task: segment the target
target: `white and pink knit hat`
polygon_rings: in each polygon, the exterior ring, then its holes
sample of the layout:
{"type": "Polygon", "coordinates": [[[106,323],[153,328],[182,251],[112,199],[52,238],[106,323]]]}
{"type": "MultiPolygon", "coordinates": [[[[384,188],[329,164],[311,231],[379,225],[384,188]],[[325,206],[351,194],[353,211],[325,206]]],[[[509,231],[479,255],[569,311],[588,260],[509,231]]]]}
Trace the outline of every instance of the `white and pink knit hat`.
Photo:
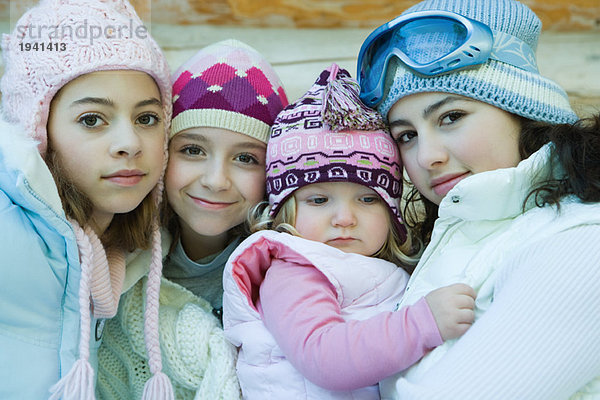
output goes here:
{"type": "MultiPolygon", "coordinates": [[[[157,43],[153,40],[132,6],[125,0],[41,0],[37,6],[27,11],[19,20],[12,34],[2,36],[2,53],[5,69],[0,85],[2,96],[2,111],[6,120],[23,126],[27,135],[36,140],[41,155],[45,156],[47,148],[47,124],[51,100],[63,86],[79,76],[92,72],[110,70],[135,70],[147,73],[154,79],[161,93],[165,125],[165,158],[163,173],[166,166],[168,135],[172,110],[170,72],[167,62],[157,43]]],[[[77,241],[81,263],[81,274],[79,294],[80,314],[80,326],[79,359],[72,368],[52,389],[51,399],[66,398],[83,398],[90,399],[94,398],[93,371],[89,363],[90,311],[90,292],[94,301],[94,314],[98,317],[109,317],[105,310],[99,312],[93,290],[99,276],[113,280],[113,271],[108,272],[108,262],[104,250],[89,227],[81,227],[71,220],[77,241]]],[[[158,219],[155,219],[152,235],[152,258],[148,279],[145,317],[145,335],[150,367],[153,376],[146,385],[143,398],[173,399],[173,394],[170,379],[161,371],[162,364],[158,333],[158,299],[162,266],[161,240],[158,219]]],[[[114,302],[108,306],[112,315],[116,312],[124,271],[124,262],[121,258],[118,274],[110,291],[114,294],[114,302]]],[[[157,207],[162,197],[163,186],[162,177],[152,193],[157,207]]]]}
{"type": "Polygon", "coordinates": [[[132,6],[125,0],[41,0],[39,5],[27,11],[18,21],[11,35],[4,34],[2,38],[2,52],[5,68],[0,84],[2,95],[2,110],[7,121],[23,125],[30,136],[39,141],[40,154],[45,155],[47,144],[46,127],[50,103],[55,94],[67,83],[83,74],[104,70],[139,70],[152,76],[160,89],[165,115],[171,115],[171,95],[170,72],[167,62],[158,45],[152,38],[132,6]]]}

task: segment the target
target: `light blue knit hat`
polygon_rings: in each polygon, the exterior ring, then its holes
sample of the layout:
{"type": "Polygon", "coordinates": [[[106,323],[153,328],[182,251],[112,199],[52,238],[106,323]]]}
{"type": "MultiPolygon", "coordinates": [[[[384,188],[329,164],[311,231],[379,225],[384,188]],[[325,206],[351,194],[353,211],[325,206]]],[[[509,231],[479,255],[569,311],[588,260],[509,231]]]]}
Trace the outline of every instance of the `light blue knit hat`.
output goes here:
{"type": "MultiPolygon", "coordinates": [[[[490,59],[483,64],[451,73],[428,78],[416,75],[395,57],[391,58],[386,75],[383,99],[377,109],[385,118],[391,108],[399,99],[412,94],[426,92],[445,92],[466,96],[492,105],[514,114],[534,120],[552,123],[574,123],[578,118],[571,108],[565,91],[554,82],[534,72],[529,72],[506,63],[490,59]]],[[[519,38],[535,52],[541,28],[541,21],[528,7],[516,0],[426,0],[404,11],[403,15],[413,12],[431,10],[450,11],[481,22],[496,30],[519,38]]],[[[413,37],[406,43],[408,55],[417,60],[431,60],[442,56],[450,43],[457,39],[446,34],[434,33],[426,33],[413,37]]]]}

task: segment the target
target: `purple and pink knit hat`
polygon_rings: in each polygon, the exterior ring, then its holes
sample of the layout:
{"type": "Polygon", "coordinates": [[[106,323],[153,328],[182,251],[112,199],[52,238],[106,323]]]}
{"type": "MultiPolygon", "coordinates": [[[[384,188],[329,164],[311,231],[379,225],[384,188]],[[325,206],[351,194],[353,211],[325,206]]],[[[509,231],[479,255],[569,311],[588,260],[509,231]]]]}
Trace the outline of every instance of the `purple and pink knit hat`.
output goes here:
{"type": "Polygon", "coordinates": [[[403,241],[406,233],[399,210],[399,202],[402,192],[402,166],[397,146],[390,134],[385,130],[381,115],[360,103],[358,84],[346,71],[333,64],[324,70],[309,91],[297,101],[284,109],[276,118],[267,147],[266,169],[267,173],[266,188],[271,208],[270,215],[275,216],[284,202],[298,189],[309,184],[323,182],[351,182],[366,186],[374,190],[387,204],[403,241]]]}
{"type": "Polygon", "coordinates": [[[288,102],[280,80],[273,68],[261,54],[251,47],[237,40],[231,39],[206,46],[173,73],[173,118],[171,130],[171,137],[184,130],[194,127],[208,127],[221,128],[244,134],[266,143],[269,137],[270,128],[278,114],[288,102]]]}

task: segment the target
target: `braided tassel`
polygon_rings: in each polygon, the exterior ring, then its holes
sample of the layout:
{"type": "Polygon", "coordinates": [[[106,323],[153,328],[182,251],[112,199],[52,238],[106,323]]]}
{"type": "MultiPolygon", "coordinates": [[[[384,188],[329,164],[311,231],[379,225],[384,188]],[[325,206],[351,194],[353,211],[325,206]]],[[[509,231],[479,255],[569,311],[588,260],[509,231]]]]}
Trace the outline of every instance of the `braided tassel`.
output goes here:
{"type": "MultiPolygon", "coordinates": [[[[158,329],[159,323],[159,299],[161,272],[162,268],[161,237],[157,221],[156,219],[153,225],[152,239],[153,249],[150,271],[148,275],[146,297],[146,307],[144,315],[144,330],[146,347],[149,360],[150,371],[154,375],[145,383],[142,400],[174,400],[174,395],[172,385],[168,377],[162,371],[162,363],[158,329]]],[[[160,192],[160,184],[157,192],[160,192]]]]}
{"type": "Polygon", "coordinates": [[[360,87],[356,81],[344,70],[340,70],[339,66],[334,63],[330,68],[330,74],[324,96],[324,100],[325,106],[323,114],[323,119],[330,127],[334,132],[345,130],[359,130],[363,131],[376,130],[381,130],[385,128],[383,120],[380,114],[376,111],[364,105],[359,97],[360,87]]]}
{"type": "MultiPolygon", "coordinates": [[[[171,382],[167,375],[162,372],[162,361],[159,337],[159,305],[160,283],[162,272],[162,258],[161,235],[157,216],[155,216],[152,228],[152,255],[147,283],[146,296],[146,303],[144,317],[144,334],[149,367],[153,376],[146,382],[142,396],[142,400],[174,400],[174,394],[171,382]]],[[[153,191],[154,204],[157,211],[160,207],[164,190],[164,177],[168,160],[168,135],[166,132],[163,147],[164,156],[161,177],[153,191]]],[[[165,126],[165,132],[169,131],[169,126],[165,126]]],[[[168,125],[171,120],[167,118],[168,125]]]]}
{"type": "Polygon", "coordinates": [[[49,400],[91,400],[95,399],[94,388],[94,372],[89,362],[89,352],[90,330],[91,319],[90,316],[90,292],[89,285],[93,250],[90,240],[78,223],[72,220],[71,224],[74,230],[79,251],[81,268],[81,275],[79,289],[80,325],[79,358],[74,364],[69,373],[50,388],[51,395],[49,400]]]}
{"type": "Polygon", "coordinates": [[[174,395],[172,386],[170,381],[166,374],[161,371],[159,371],[152,376],[145,384],[142,399],[147,400],[174,400],[174,395]]]}

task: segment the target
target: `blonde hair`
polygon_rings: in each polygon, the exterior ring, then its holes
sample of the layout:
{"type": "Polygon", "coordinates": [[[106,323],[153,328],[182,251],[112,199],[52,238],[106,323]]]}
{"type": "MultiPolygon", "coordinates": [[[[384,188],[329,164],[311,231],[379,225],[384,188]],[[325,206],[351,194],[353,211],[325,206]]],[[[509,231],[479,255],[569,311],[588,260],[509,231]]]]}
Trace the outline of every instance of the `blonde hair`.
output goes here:
{"type": "MultiPolygon", "coordinates": [[[[268,202],[261,202],[251,210],[248,222],[252,233],[262,230],[272,230],[302,237],[294,227],[296,220],[296,201],[294,196],[292,195],[281,205],[279,211],[274,217],[270,215],[271,207],[268,202]]],[[[412,245],[413,241],[409,230],[407,240],[402,242],[396,228],[391,219],[391,214],[388,213],[388,223],[389,229],[388,236],[383,246],[372,257],[380,258],[399,265],[410,273],[419,260],[422,246],[417,246],[417,251],[412,245]]]]}

